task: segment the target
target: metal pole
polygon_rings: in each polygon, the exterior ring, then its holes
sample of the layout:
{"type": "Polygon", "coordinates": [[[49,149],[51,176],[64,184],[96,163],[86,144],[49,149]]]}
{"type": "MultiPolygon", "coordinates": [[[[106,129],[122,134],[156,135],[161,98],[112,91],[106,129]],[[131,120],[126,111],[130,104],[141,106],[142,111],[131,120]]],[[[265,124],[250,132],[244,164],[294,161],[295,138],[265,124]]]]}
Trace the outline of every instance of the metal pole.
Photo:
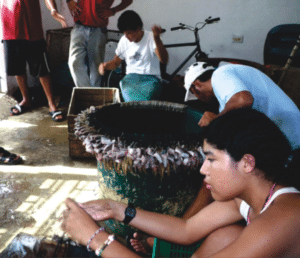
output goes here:
{"type": "Polygon", "coordinates": [[[283,72],[279,80],[278,85],[280,86],[285,76],[287,71],[291,64],[293,60],[292,60],[294,55],[295,55],[299,47],[300,43],[300,34],[299,37],[291,53],[283,70],[283,72]]]}

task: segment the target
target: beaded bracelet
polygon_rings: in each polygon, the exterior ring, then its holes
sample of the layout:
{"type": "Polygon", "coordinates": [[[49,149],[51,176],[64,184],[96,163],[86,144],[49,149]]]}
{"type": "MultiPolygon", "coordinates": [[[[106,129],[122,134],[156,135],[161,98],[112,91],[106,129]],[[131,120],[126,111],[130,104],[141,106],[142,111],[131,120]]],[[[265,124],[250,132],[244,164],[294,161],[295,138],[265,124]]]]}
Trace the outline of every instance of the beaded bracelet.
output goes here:
{"type": "Polygon", "coordinates": [[[111,235],[109,235],[107,240],[103,243],[100,246],[95,252],[96,256],[100,257],[105,248],[115,240],[115,235],[113,234],[111,235]]]}
{"type": "Polygon", "coordinates": [[[92,251],[91,247],[90,249],[90,244],[93,239],[100,231],[104,231],[105,229],[106,228],[102,227],[98,229],[91,237],[87,243],[87,245],[86,246],[88,251],[92,251]]]}

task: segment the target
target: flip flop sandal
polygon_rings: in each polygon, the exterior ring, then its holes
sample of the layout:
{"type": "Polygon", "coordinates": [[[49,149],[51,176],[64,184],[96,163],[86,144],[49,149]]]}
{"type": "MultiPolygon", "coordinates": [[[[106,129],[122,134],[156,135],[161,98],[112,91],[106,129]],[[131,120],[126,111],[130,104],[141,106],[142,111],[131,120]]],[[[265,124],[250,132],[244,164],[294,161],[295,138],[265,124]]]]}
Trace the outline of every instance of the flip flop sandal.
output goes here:
{"type": "Polygon", "coordinates": [[[19,115],[24,113],[30,109],[31,108],[23,106],[18,104],[17,104],[13,107],[12,107],[10,112],[12,116],[17,115],[19,115]],[[15,109],[19,111],[17,113],[13,112],[14,108],[15,109]]]}
{"type": "Polygon", "coordinates": [[[49,112],[49,114],[52,118],[52,120],[56,122],[60,122],[64,120],[64,116],[63,116],[62,111],[51,111],[53,112],[49,112]],[[56,119],[57,115],[58,116],[61,115],[62,117],[61,119],[56,119]]]}
{"type": "Polygon", "coordinates": [[[19,164],[23,162],[22,158],[20,157],[17,159],[16,160],[17,155],[9,152],[4,149],[5,148],[0,147],[0,165],[15,165],[19,164]]]}
{"type": "Polygon", "coordinates": [[[141,239],[134,238],[133,233],[130,234],[126,236],[126,244],[127,248],[128,248],[132,251],[143,257],[152,257],[152,250],[153,250],[151,246],[147,243],[147,238],[150,237],[150,236],[142,232],[137,232],[142,235],[143,235],[141,239]],[[135,239],[141,242],[141,244],[144,248],[146,251],[146,253],[142,252],[137,252],[132,246],[130,241],[131,239],[135,239]]]}

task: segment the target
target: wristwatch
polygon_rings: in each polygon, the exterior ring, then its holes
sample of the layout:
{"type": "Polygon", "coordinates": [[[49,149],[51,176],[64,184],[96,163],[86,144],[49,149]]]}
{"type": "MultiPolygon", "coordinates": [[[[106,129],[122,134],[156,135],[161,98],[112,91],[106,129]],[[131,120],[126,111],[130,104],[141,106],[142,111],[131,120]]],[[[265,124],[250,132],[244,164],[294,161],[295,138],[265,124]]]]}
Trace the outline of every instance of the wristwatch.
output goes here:
{"type": "Polygon", "coordinates": [[[136,214],[136,210],[133,205],[134,204],[129,203],[126,209],[125,210],[125,217],[123,221],[124,224],[129,224],[133,218],[134,218],[136,214]]]}

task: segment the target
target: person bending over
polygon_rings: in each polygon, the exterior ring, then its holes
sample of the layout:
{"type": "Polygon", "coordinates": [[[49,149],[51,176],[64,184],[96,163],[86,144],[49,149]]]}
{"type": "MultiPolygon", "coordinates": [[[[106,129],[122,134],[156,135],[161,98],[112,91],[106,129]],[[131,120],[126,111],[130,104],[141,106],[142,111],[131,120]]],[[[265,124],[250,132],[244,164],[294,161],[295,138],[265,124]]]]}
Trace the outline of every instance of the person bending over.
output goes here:
{"type": "Polygon", "coordinates": [[[190,245],[204,238],[202,245],[191,257],[298,257],[300,253],[300,241],[299,237],[300,223],[300,184],[298,178],[300,166],[300,149],[292,151],[288,141],[277,125],[261,112],[249,108],[232,110],[213,120],[204,131],[203,150],[205,154],[205,160],[199,172],[205,176],[204,180],[215,201],[187,220],[133,208],[137,212],[126,213],[127,208],[125,204],[107,199],[97,200],[79,204],[69,198],[65,202],[67,208],[63,213],[61,228],[74,240],[81,244],[86,245],[102,257],[139,257],[136,253],[132,252],[98,226],[97,221],[112,219],[125,222],[132,226],[158,238],[181,245],[190,245]],[[238,222],[244,221],[248,222],[246,226],[238,222]]]}
{"type": "Polygon", "coordinates": [[[202,62],[196,62],[187,69],[185,73],[185,84],[186,92],[185,101],[198,99],[209,104],[216,98],[219,104],[219,114],[217,115],[211,112],[205,112],[198,124],[201,126],[206,126],[214,119],[233,109],[250,107],[259,111],[265,114],[279,126],[290,142],[294,150],[300,147],[300,111],[293,101],[266,75],[257,69],[245,65],[231,64],[224,65],[216,69],[208,63],[202,62]]]}
{"type": "Polygon", "coordinates": [[[160,26],[156,25],[152,26],[152,32],[143,30],[143,23],[140,17],[136,12],[130,10],[122,13],[118,20],[118,28],[124,35],[120,40],[116,50],[116,54],[113,60],[105,63],[101,63],[99,67],[100,74],[104,74],[106,70],[115,70],[121,63],[124,59],[126,63],[126,76],[121,80],[120,85],[122,95],[125,102],[132,101],[154,100],[158,100],[160,97],[162,86],[160,67],[160,63],[167,64],[168,60],[168,53],[163,44],[160,37],[162,30],[160,26]]]}

